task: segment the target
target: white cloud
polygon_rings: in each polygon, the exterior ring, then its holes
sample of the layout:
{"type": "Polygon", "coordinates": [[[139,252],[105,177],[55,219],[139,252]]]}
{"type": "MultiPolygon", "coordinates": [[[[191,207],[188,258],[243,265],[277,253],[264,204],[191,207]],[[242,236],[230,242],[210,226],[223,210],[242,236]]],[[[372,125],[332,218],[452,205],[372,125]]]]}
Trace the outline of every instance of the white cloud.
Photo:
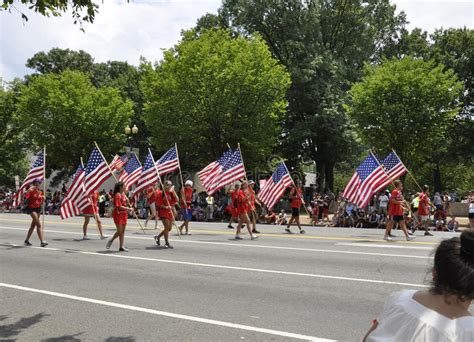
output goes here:
{"type": "Polygon", "coordinates": [[[431,33],[436,29],[442,27],[446,29],[452,27],[457,28],[465,26],[472,29],[474,26],[474,2],[470,0],[463,0],[459,1],[455,0],[391,0],[397,7],[397,13],[402,10],[406,13],[409,23],[408,28],[411,29],[418,27],[431,33]]]}
{"type": "Polygon", "coordinates": [[[193,27],[197,19],[208,12],[215,13],[220,5],[220,0],[174,1],[143,1],[132,3],[123,3],[119,1],[111,1],[100,3],[99,11],[93,24],[84,24],[85,33],[80,30],[78,25],[74,25],[72,18],[68,13],[59,18],[51,17],[47,18],[17,6],[20,10],[24,10],[29,18],[27,23],[22,22],[19,13],[0,12],[0,49],[1,53],[0,74],[4,79],[9,80],[16,76],[22,76],[32,71],[24,66],[27,59],[39,51],[47,51],[54,47],[86,50],[99,62],[110,60],[125,60],[132,64],[137,64],[141,55],[151,61],[160,60],[162,53],[162,48],[169,48],[178,42],[181,30],[193,27]]]}
{"type": "MultiPolygon", "coordinates": [[[[1,55],[0,66],[0,76],[7,80],[24,75],[32,71],[25,67],[26,60],[39,51],[47,51],[54,47],[86,50],[99,62],[110,60],[125,60],[132,64],[137,64],[141,55],[151,61],[160,60],[162,53],[161,48],[169,48],[178,42],[181,30],[194,26],[198,18],[208,12],[216,13],[221,0],[138,0],[130,3],[116,0],[107,0],[103,3],[98,1],[100,7],[94,24],[84,24],[85,33],[79,30],[79,25],[73,25],[71,15],[65,14],[61,18],[45,17],[27,10],[17,4],[18,8],[28,14],[29,22],[23,23],[18,13],[0,12],[0,51],[1,55]]],[[[398,9],[406,11],[411,28],[420,27],[431,32],[438,27],[473,27],[473,5],[471,1],[443,1],[393,0],[398,9]]]]}

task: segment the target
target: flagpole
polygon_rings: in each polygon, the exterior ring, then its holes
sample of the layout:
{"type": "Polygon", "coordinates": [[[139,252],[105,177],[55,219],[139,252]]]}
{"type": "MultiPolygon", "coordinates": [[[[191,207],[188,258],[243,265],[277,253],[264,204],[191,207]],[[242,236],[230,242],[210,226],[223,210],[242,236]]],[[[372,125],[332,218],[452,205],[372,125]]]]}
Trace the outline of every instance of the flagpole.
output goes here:
{"type": "MultiPolygon", "coordinates": [[[[371,148],[369,151],[373,158],[375,159],[377,163],[381,168],[384,173],[390,181],[392,185],[396,188],[396,186],[393,179],[387,172],[385,168],[374,154],[371,148]]],[[[416,217],[411,209],[410,203],[409,203],[404,199],[403,201],[407,207],[407,208],[411,215],[416,221],[417,225],[419,222],[417,217],[416,217]]]]}
{"type": "MultiPolygon", "coordinates": [[[[151,152],[150,148],[148,148],[149,154],[151,156],[154,167],[157,174],[157,177],[161,187],[164,194],[164,196],[163,196],[166,200],[167,205],[171,208],[170,202],[169,201],[167,196],[166,195],[163,183],[162,182],[160,174],[154,158],[152,153],[151,152]]],[[[178,235],[181,239],[181,233],[175,222],[176,218],[172,209],[170,209],[171,213],[173,217],[173,223],[176,227],[178,232],[178,235]]],[[[177,198],[177,196],[176,193],[173,190],[173,192],[177,198]]],[[[155,209],[158,210],[158,208],[155,209]]]]}
{"type": "MultiPolygon", "coordinates": [[[[294,186],[296,186],[296,185],[286,165],[283,159],[280,159],[284,166],[294,186]]],[[[309,218],[311,218],[311,216],[306,207],[306,203],[303,205],[306,212],[309,218]]],[[[304,198],[303,201],[304,203],[304,198]]]]}
{"type": "MultiPolygon", "coordinates": [[[[411,178],[421,191],[423,191],[422,187],[421,187],[412,174],[409,169],[405,167],[407,171],[408,174],[411,178]]],[[[392,147],[392,151],[397,157],[400,161],[401,161],[401,160],[398,155],[392,147]]]]}
{"type": "MultiPolygon", "coordinates": [[[[118,181],[118,179],[117,178],[110,168],[110,166],[106,160],[99,147],[97,143],[94,140],[94,143],[95,145],[102,157],[107,166],[107,167],[114,178],[117,183],[118,181]]],[[[139,226],[143,232],[145,234],[146,234],[143,227],[140,222],[135,211],[136,210],[133,210],[134,216],[137,221],[139,226]]],[[[126,195],[127,202],[130,207],[132,207],[132,206],[128,197],[126,195]]]]}
{"type": "Polygon", "coordinates": [[[179,172],[180,176],[181,184],[182,188],[184,188],[184,184],[182,174],[180,163],[179,155],[178,152],[177,143],[175,143],[175,150],[177,155],[178,163],[179,172]]]}
{"type": "Polygon", "coordinates": [[[44,195],[42,213],[42,233],[44,239],[44,227],[46,199],[46,145],[44,145],[43,156],[43,191],[44,195]]]}
{"type": "MultiPolygon", "coordinates": [[[[99,226],[96,215],[94,203],[93,205],[91,198],[87,195],[86,194],[85,187],[84,183],[82,183],[82,187],[84,194],[87,198],[92,208],[94,214],[94,218],[96,222],[96,226],[98,234],[99,238],[100,237],[100,233],[99,226]]],[[[84,169],[84,166],[83,159],[84,158],[80,157],[80,160],[82,168],[84,169]]]]}

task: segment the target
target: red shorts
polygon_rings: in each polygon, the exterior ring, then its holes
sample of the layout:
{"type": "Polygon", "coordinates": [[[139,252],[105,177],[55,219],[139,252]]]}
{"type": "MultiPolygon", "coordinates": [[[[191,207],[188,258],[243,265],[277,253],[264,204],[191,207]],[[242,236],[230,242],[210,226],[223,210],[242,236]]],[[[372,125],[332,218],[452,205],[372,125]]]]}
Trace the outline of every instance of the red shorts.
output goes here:
{"type": "Polygon", "coordinates": [[[93,215],[98,212],[98,208],[94,208],[93,210],[93,207],[89,205],[89,206],[84,209],[82,213],[82,214],[89,215],[93,215]]]}
{"type": "Polygon", "coordinates": [[[167,220],[173,221],[174,218],[172,213],[171,210],[167,210],[161,209],[159,211],[159,215],[160,219],[169,219],[167,220]]]}
{"type": "Polygon", "coordinates": [[[127,222],[128,216],[126,211],[121,211],[119,212],[116,210],[113,211],[113,215],[114,223],[117,224],[121,224],[119,225],[127,224],[127,222]]]}

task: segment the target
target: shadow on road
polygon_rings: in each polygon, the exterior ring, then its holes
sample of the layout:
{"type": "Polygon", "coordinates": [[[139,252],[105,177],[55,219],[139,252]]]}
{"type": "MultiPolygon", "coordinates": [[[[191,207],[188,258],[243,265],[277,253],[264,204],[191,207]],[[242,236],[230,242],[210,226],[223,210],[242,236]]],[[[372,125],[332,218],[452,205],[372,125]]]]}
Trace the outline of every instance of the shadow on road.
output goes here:
{"type": "Polygon", "coordinates": [[[44,339],[40,340],[43,342],[66,342],[64,341],[71,342],[78,342],[82,340],[80,339],[75,337],[82,335],[83,333],[83,332],[72,335],[67,335],[56,337],[44,339]]]}
{"type": "Polygon", "coordinates": [[[136,338],[132,336],[127,336],[129,337],[110,337],[106,339],[105,338],[105,342],[135,342],[136,340],[136,338]]]}
{"type": "MultiPolygon", "coordinates": [[[[18,335],[23,331],[40,322],[46,317],[51,316],[48,314],[40,313],[33,316],[29,317],[22,318],[16,322],[11,324],[1,325],[0,328],[0,337],[5,338],[14,337],[18,335]]],[[[0,316],[0,322],[8,318],[7,314],[0,316]]]]}

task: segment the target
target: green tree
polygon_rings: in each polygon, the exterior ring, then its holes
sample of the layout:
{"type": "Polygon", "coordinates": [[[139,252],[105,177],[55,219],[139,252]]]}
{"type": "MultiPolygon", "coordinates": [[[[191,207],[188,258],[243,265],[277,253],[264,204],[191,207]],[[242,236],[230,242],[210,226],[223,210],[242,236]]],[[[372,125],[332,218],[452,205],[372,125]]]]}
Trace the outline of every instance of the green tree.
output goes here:
{"type": "Polygon", "coordinates": [[[47,52],[40,51],[27,60],[26,66],[34,70],[39,74],[55,73],[59,74],[68,69],[80,71],[86,73],[90,73],[94,64],[94,59],[90,54],[82,50],[76,51],[68,49],[53,48],[47,52]]]}
{"type": "Polygon", "coordinates": [[[39,74],[43,74],[54,73],[59,74],[66,70],[76,70],[88,74],[92,83],[98,88],[106,86],[117,88],[120,92],[123,99],[129,99],[133,101],[133,115],[131,122],[139,128],[138,136],[134,136],[134,147],[138,147],[141,151],[145,151],[148,146],[148,130],[141,117],[143,106],[143,97],[139,85],[141,74],[138,68],[122,61],[110,61],[103,63],[95,63],[93,57],[88,53],[82,50],[77,51],[68,49],[53,48],[47,52],[39,52],[27,60],[26,66],[34,70],[35,74],[27,76],[27,81],[39,74]]]}
{"type": "Polygon", "coordinates": [[[271,55],[266,45],[259,36],[232,38],[228,32],[223,30],[205,31],[195,40],[195,32],[185,32],[182,42],[172,49],[165,51],[163,61],[154,68],[149,64],[143,64],[144,76],[141,84],[145,100],[144,118],[149,128],[153,143],[162,151],[177,142],[181,152],[180,156],[187,167],[197,168],[214,159],[227,148],[227,142],[234,147],[240,142],[243,150],[244,161],[250,166],[262,165],[273,149],[281,132],[280,122],[286,107],[285,93],[290,83],[289,75],[285,70],[271,55]]]}
{"type": "Polygon", "coordinates": [[[436,66],[431,62],[406,57],[401,60],[387,60],[379,66],[366,66],[366,74],[360,82],[354,85],[351,90],[352,101],[348,111],[363,139],[368,145],[374,147],[381,152],[388,152],[393,147],[409,168],[423,163],[436,151],[443,149],[445,145],[445,135],[448,129],[453,122],[459,109],[459,99],[462,89],[462,85],[452,70],[443,70],[443,66],[436,66]]]}
{"type": "Polygon", "coordinates": [[[28,141],[25,137],[21,128],[16,110],[16,100],[19,89],[21,85],[21,81],[17,79],[10,83],[7,89],[0,87],[0,129],[2,133],[0,136],[0,184],[11,187],[15,186],[14,177],[16,175],[24,176],[27,168],[26,156],[26,152],[28,141]]]}
{"type": "Polygon", "coordinates": [[[21,89],[21,94],[18,99],[17,112],[24,127],[26,136],[37,146],[47,145],[48,154],[47,165],[48,170],[72,170],[79,162],[79,157],[86,157],[92,148],[93,141],[97,141],[106,156],[122,147],[125,141],[123,129],[130,119],[133,104],[127,100],[123,100],[118,90],[110,87],[95,88],[87,75],[77,71],[67,70],[60,74],[48,74],[36,77],[30,80],[29,84],[21,89]]]}
{"type": "Polygon", "coordinates": [[[292,85],[287,94],[289,105],[288,112],[283,121],[282,147],[286,155],[290,156],[289,165],[296,166],[303,160],[314,160],[317,166],[319,187],[333,188],[333,173],[335,164],[346,159],[357,147],[352,135],[347,117],[341,106],[352,83],[360,77],[363,64],[372,59],[383,46],[385,42],[390,40],[405,22],[404,12],[395,16],[395,6],[391,5],[388,0],[378,1],[340,1],[326,0],[322,1],[278,0],[224,0],[218,18],[204,17],[198,23],[198,28],[208,25],[213,28],[217,25],[231,27],[234,33],[240,35],[250,35],[257,31],[268,44],[272,53],[291,73],[292,85]]]}
{"type": "MultiPolygon", "coordinates": [[[[74,24],[78,23],[82,24],[82,22],[88,22],[92,23],[98,10],[98,5],[92,0],[19,0],[20,3],[28,6],[28,9],[32,10],[44,16],[60,16],[65,12],[72,9],[72,16],[74,20],[74,24]]],[[[3,0],[2,9],[11,12],[12,9],[19,11],[15,6],[14,0],[3,0]]],[[[23,20],[28,21],[28,16],[24,13],[20,12],[23,20]]]]}

